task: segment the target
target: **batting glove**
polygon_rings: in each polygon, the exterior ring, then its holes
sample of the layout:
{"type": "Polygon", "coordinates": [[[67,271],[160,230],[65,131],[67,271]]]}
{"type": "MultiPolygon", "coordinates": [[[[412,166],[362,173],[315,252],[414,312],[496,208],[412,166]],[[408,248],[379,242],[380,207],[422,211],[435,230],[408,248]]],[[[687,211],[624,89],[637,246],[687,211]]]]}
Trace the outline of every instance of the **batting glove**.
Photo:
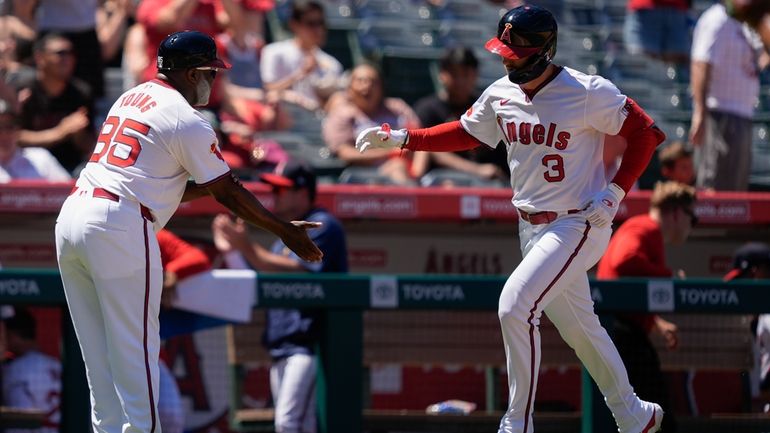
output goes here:
{"type": "Polygon", "coordinates": [[[584,207],[583,213],[588,221],[593,225],[601,228],[611,224],[618,210],[620,201],[624,198],[625,192],[621,187],[614,183],[610,183],[608,187],[594,196],[584,207]]]}
{"type": "Polygon", "coordinates": [[[368,128],[362,131],[358,136],[356,140],[355,147],[360,153],[364,153],[368,149],[400,149],[407,143],[408,135],[406,129],[391,130],[389,125],[386,123],[381,126],[368,128]]]}

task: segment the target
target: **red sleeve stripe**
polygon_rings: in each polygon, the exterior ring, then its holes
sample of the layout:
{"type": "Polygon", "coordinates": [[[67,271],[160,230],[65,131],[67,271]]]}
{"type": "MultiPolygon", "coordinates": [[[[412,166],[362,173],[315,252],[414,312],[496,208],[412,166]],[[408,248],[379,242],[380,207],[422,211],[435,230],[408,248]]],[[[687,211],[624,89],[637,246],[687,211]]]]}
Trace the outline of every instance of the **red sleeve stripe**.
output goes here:
{"type": "Polygon", "coordinates": [[[441,124],[428,128],[408,130],[409,138],[405,148],[416,151],[456,152],[457,151],[469,150],[477,147],[483,143],[464,130],[459,121],[455,121],[441,124]]]}
{"type": "Polygon", "coordinates": [[[619,133],[627,142],[627,147],[623,155],[620,167],[612,182],[620,186],[625,192],[629,191],[648,165],[656,147],[665,140],[666,136],[654,123],[652,118],[630,98],[628,98],[625,108],[629,113],[619,133]]]}

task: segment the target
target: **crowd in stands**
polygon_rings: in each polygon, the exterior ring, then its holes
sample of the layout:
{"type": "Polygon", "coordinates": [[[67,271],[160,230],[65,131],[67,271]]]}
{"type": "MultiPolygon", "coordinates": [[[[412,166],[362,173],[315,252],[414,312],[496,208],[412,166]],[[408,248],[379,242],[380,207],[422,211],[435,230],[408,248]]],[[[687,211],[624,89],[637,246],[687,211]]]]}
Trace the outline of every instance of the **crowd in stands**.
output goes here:
{"type": "MultiPolygon", "coordinates": [[[[490,81],[503,76],[503,67],[482,51],[483,27],[473,27],[473,14],[493,14],[519,4],[519,0],[470,2],[462,0],[392,0],[385,7],[374,1],[240,0],[0,0],[0,97],[9,108],[3,109],[12,127],[3,129],[3,143],[13,142],[18,156],[13,160],[5,150],[0,161],[6,179],[35,177],[61,181],[60,169],[18,169],[20,156],[36,167],[46,156],[31,149],[46,149],[73,178],[90,156],[107,110],[122,91],[155,76],[157,45],[168,33],[188,28],[213,35],[232,69],[218,78],[209,105],[202,108],[219,134],[222,153],[233,169],[247,180],[270,171],[293,155],[318,168],[322,184],[338,182],[431,186],[442,185],[506,187],[508,174],[505,148],[429,156],[412,152],[360,154],[351,146],[359,130],[387,121],[394,128],[428,126],[461,116],[490,81]],[[418,68],[391,50],[400,44],[415,57],[424,56],[418,68]],[[410,23],[397,33],[386,25],[395,19],[410,23]]],[[[770,186],[749,177],[770,170],[764,166],[768,132],[762,70],[769,60],[757,35],[730,17],[719,1],[605,0],[589,5],[563,0],[532,0],[553,10],[561,25],[556,61],[607,76],[651,113],[670,138],[659,149],[662,159],[669,144],[693,153],[693,182],[700,189],[729,190],[763,189],[770,186]],[[668,76],[660,95],[648,95],[658,73],[668,76]],[[649,82],[634,81],[640,72],[650,76],[649,82]],[[676,94],[666,94],[669,88],[687,89],[676,94]],[[726,166],[739,174],[723,176],[726,166]]],[[[645,190],[664,177],[662,160],[653,164],[637,186],[645,190]]],[[[612,150],[606,153],[608,171],[616,166],[612,150]]]]}

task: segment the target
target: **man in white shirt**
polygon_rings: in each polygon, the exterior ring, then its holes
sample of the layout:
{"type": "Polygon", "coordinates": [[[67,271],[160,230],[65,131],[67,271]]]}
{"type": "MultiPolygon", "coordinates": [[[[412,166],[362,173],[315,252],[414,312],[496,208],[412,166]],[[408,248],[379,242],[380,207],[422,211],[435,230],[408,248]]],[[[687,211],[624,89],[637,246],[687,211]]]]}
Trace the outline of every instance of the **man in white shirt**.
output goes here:
{"type": "Polygon", "coordinates": [[[338,88],[338,82],[342,75],[343,68],[339,61],[319,48],[324,44],[326,37],[326,26],[323,6],[317,1],[301,1],[293,1],[289,25],[294,37],[286,40],[272,43],[264,47],[261,56],[260,71],[265,89],[269,91],[282,91],[285,99],[298,104],[308,109],[316,109],[322,106],[328,96],[338,88]]]}
{"type": "Polygon", "coordinates": [[[756,33],[745,25],[730,16],[724,4],[717,3],[705,11],[699,19],[694,30],[691,57],[691,85],[693,96],[693,110],[691,122],[690,139],[696,150],[695,155],[697,170],[696,185],[700,188],[719,190],[747,190],[751,164],[752,122],[754,106],[759,93],[759,71],[767,62],[767,53],[760,54],[762,45],[756,33]]]}

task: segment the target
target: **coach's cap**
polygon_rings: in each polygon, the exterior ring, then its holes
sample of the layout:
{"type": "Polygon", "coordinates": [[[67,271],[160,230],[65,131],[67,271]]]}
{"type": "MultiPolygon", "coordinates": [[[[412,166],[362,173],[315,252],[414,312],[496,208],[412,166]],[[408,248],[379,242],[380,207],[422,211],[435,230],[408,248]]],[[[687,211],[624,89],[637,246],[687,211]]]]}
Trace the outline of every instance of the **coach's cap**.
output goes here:
{"type": "Polygon", "coordinates": [[[230,65],[217,57],[217,47],[213,38],[201,32],[188,30],[171,34],[162,41],[158,49],[157,58],[157,67],[159,71],[197,68],[229,69],[230,65]]]}
{"type": "Polygon", "coordinates": [[[740,278],[744,278],[751,268],[759,266],[770,266],[770,246],[764,243],[758,242],[751,242],[742,246],[735,252],[732,269],[723,277],[723,281],[729,281],[740,278]]]}
{"type": "Polygon", "coordinates": [[[273,186],[280,187],[298,189],[306,188],[315,192],[317,180],[316,176],[312,169],[304,163],[296,160],[291,160],[285,164],[279,165],[274,173],[264,173],[260,175],[260,180],[273,186]]]}

